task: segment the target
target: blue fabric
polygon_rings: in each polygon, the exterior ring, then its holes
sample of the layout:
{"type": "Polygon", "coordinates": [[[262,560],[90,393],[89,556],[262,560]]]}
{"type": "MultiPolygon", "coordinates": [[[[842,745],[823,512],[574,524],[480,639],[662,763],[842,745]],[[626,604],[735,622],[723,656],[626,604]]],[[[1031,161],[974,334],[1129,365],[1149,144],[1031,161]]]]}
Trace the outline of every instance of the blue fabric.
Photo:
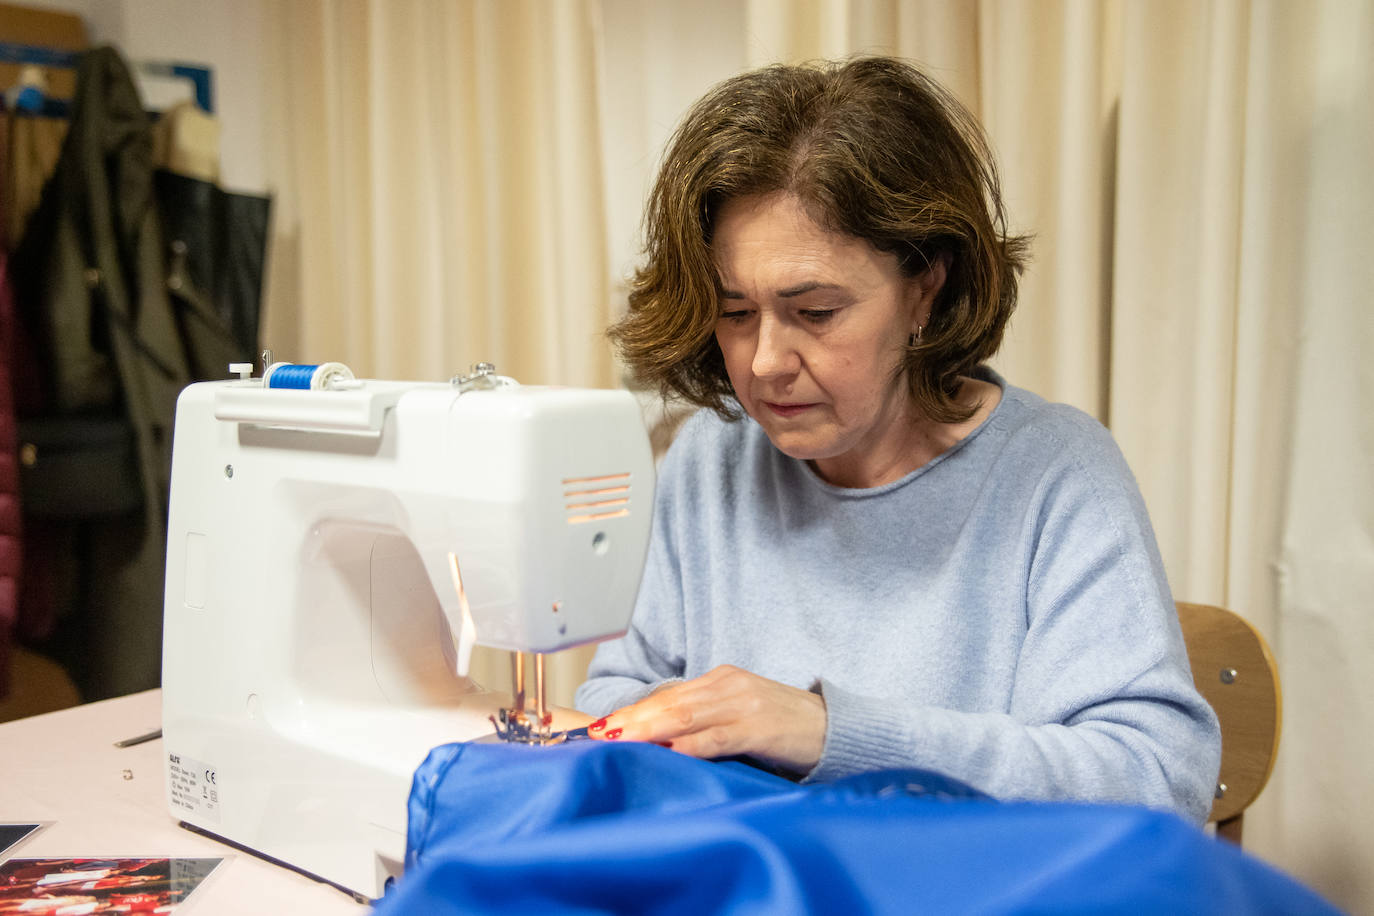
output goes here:
{"type": "Polygon", "coordinates": [[[411,794],[405,877],[376,907],[377,914],[424,913],[830,913],[995,912],[1331,913],[1335,910],[1300,884],[1168,813],[1139,807],[1054,803],[999,803],[939,774],[912,770],[867,773],[830,783],[801,786],[738,762],[701,762],[652,745],[579,742],[548,749],[488,744],[448,745],[434,750],[416,774],[411,794]]]}

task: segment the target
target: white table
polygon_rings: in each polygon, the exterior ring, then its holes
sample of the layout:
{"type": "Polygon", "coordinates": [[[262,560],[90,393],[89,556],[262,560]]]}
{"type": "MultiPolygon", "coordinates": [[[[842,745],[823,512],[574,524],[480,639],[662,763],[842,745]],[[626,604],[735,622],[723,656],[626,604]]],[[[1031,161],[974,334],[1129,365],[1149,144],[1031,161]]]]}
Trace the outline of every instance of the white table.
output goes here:
{"type": "Polygon", "coordinates": [[[369,912],[342,891],[178,826],[167,810],[164,794],[163,743],[158,739],[122,749],[113,743],[160,728],[161,693],[155,690],[0,724],[0,822],[49,823],[10,852],[11,857],[221,857],[226,859],[188,901],[195,916],[254,913],[343,914],[358,916],[369,912]]]}

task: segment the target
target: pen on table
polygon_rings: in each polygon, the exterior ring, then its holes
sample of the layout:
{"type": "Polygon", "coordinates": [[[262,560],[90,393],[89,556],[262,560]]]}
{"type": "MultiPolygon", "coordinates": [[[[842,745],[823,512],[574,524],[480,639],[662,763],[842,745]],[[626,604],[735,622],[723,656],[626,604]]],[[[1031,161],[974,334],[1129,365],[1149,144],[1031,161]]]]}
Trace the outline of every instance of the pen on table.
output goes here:
{"type": "Polygon", "coordinates": [[[150,732],[114,742],[114,746],[120,748],[125,748],[133,746],[163,737],[161,728],[150,732]]]}

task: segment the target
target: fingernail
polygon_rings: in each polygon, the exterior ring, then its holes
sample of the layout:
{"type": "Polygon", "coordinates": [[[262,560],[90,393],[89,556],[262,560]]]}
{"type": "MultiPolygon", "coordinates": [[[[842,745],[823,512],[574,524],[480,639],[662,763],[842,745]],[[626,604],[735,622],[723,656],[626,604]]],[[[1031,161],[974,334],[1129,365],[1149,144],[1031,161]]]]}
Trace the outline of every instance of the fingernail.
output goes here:
{"type": "Polygon", "coordinates": [[[672,748],[673,743],[670,739],[669,741],[653,742],[659,746],[667,748],[672,748]]]}
{"type": "Polygon", "coordinates": [[[620,737],[623,731],[621,728],[610,729],[605,735],[605,738],[609,740],[614,740],[620,737]]]}
{"type": "Polygon", "coordinates": [[[608,720],[604,717],[587,726],[589,731],[599,731],[605,728],[608,720]]]}

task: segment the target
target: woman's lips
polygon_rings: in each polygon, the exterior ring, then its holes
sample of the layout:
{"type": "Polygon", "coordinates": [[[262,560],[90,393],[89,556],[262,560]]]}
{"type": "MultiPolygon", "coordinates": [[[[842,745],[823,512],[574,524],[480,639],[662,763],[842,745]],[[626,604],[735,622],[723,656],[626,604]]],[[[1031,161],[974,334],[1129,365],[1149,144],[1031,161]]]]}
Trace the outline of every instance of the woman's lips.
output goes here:
{"type": "Polygon", "coordinates": [[[780,404],[765,401],[764,404],[770,411],[781,417],[790,417],[795,416],[815,406],[814,404],[780,404]]]}

